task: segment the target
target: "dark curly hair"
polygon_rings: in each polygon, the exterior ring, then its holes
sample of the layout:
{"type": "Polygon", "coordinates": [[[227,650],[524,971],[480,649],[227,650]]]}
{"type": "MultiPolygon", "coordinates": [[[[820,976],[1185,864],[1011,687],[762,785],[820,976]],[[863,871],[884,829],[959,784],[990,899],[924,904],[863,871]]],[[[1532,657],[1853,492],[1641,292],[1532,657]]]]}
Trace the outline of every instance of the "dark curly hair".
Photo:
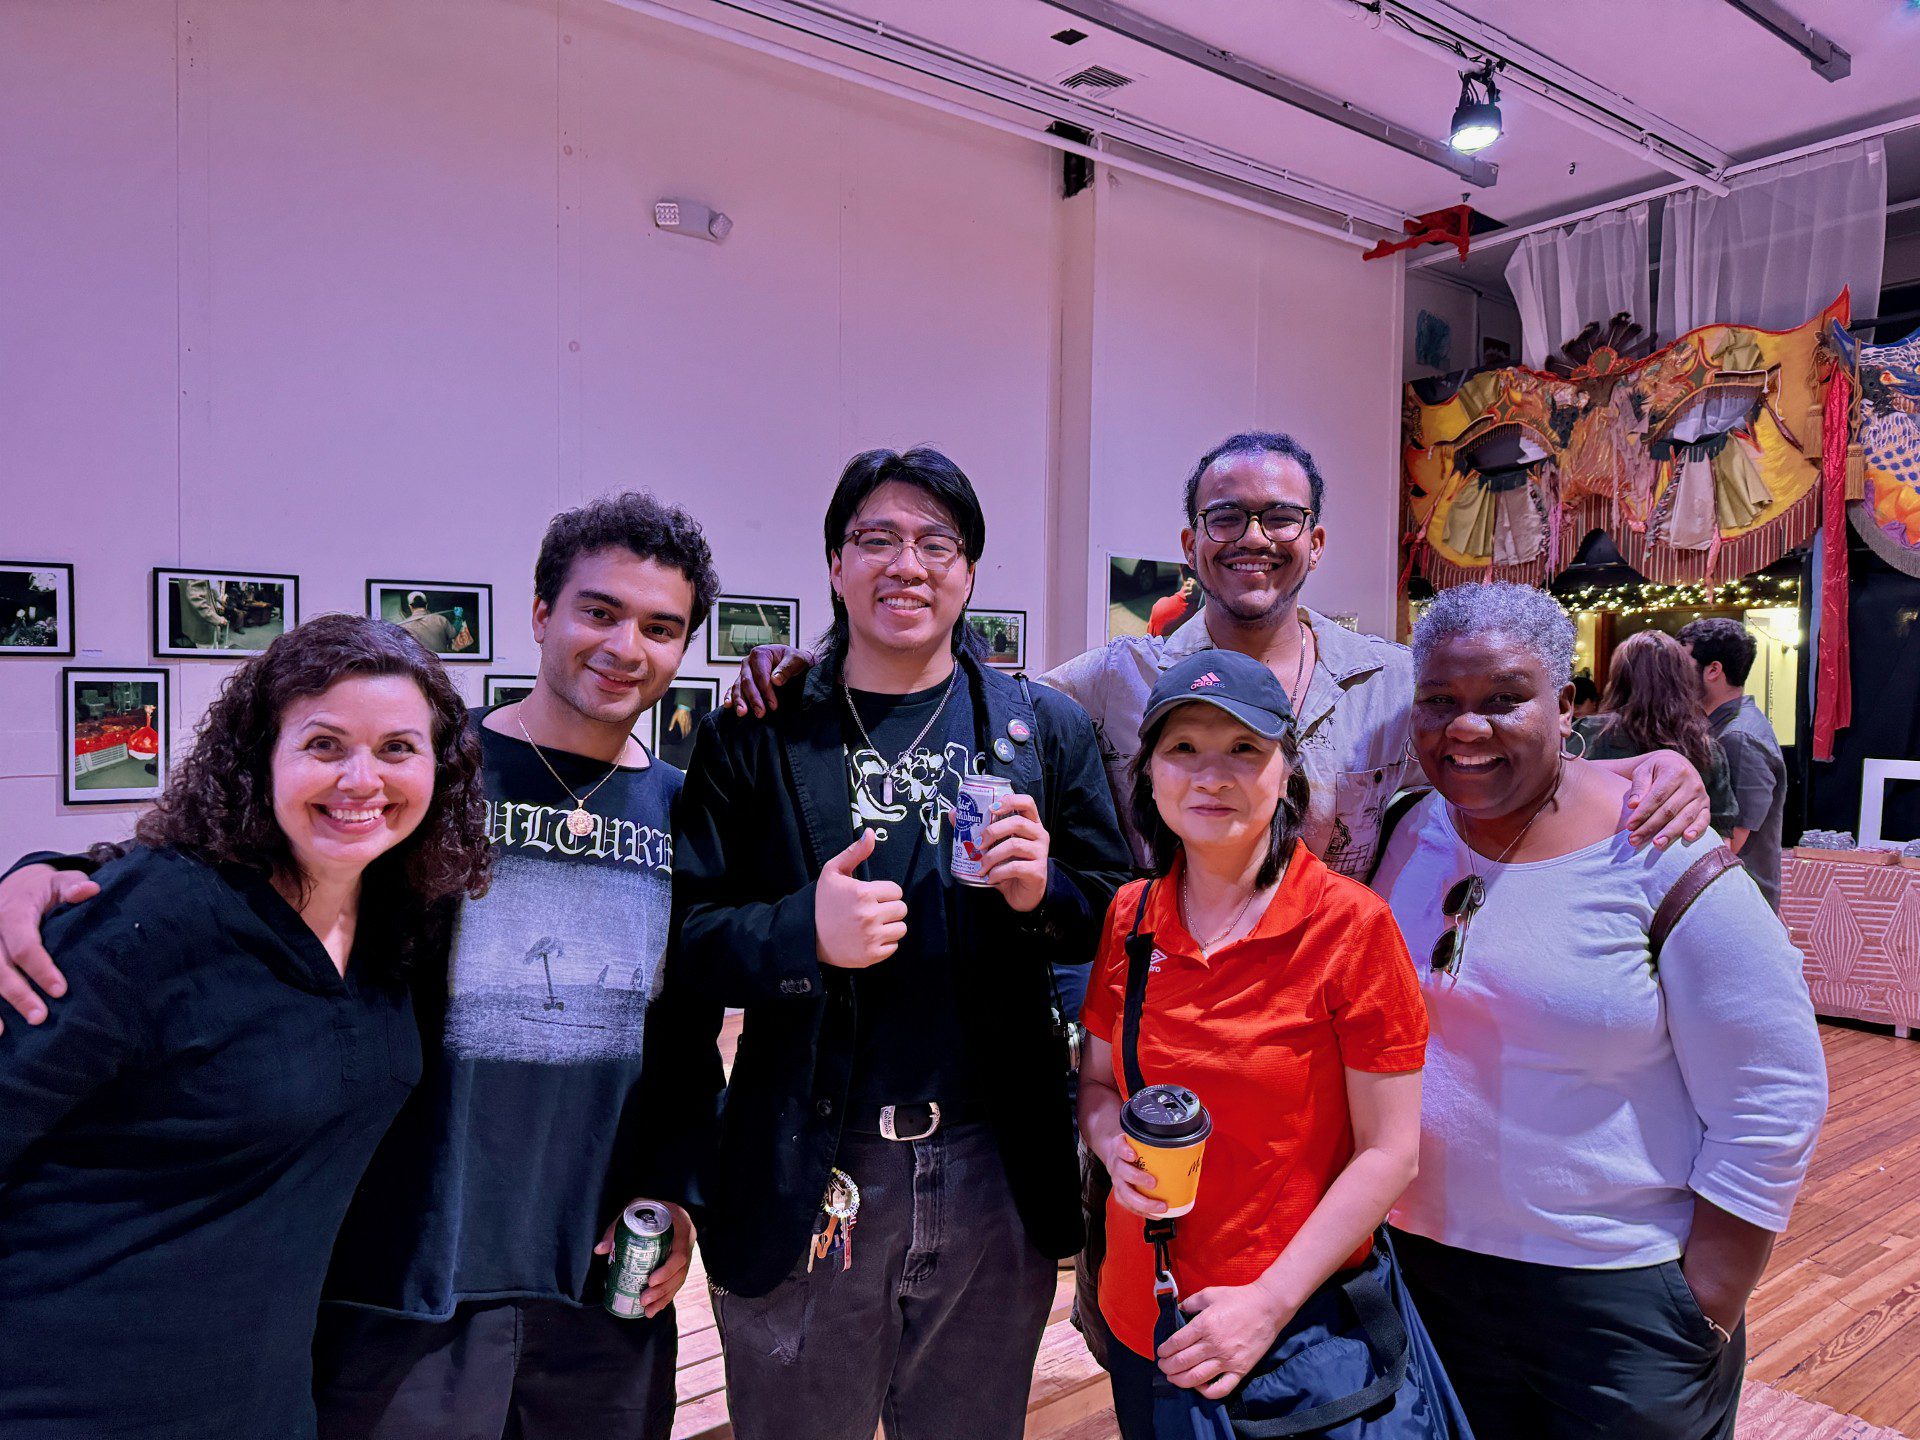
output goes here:
{"type": "Polygon", "coordinates": [[[702,526],[685,511],[644,492],[628,491],[600,498],[555,516],[545,533],[536,562],[534,580],[535,596],[550,607],[556,604],[577,557],[609,548],[622,548],[683,572],[693,589],[693,603],[689,621],[689,636],[703,624],[720,592],[720,582],[702,526]]]}
{"type": "Polygon", "coordinates": [[[1278,432],[1248,431],[1231,435],[1203,455],[1189,473],[1184,486],[1184,509],[1188,527],[1198,527],[1198,494],[1201,481],[1208,469],[1222,459],[1273,454],[1292,461],[1301,469],[1308,481],[1313,522],[1318,523],[1323,511],[1324,481],[1310,452],[1291,435],[1278,432]]]}
{"type": "MultiPolygon", "coordinates": [[[[1289,725],[1278,744],[1289,769],[1287,783],[1270,822],[1268,851],[1256,876],[1256,888],[1263,889],[1275,882],[1303,827],[1310,803],[1310,787],[1301,759],[1297,728],[1289,725]]],[[[1161,735],[1176,709],[1167,711],[1141,737],[1141,746],[1130,765],[1131,790],[1129,803],[1135,829],[1148,841],[1157,875],[1167,874],[1182,842],[1165,823],[1155,802],[1150,777],[1150,761],[1161,735]]]]}
{"type": "Polygon", "coordinates": [[[350,614],[326,614],[289,630],[231,675],[201,723],[191,751],[174,767],[167,788],[137,824],[136,839],[150,846],[175,846],[217,865],[236,866],[268,876],[300,877],[299,865],[275,816],[271,761],[287,707],[350,677],[396,675],[413,680],[431,707],[435,774],[433,797],[425,817],[411,835],[369,865],[362,883],[362,933],[393,935],[399,943],[392,962],[403,967],[440,933],[446,919],[440,903],[462,894],[476,899],[486,892],[490,870],[479,740],[467,724],[465,705],[437,659],[397,625],[350,614]]]}

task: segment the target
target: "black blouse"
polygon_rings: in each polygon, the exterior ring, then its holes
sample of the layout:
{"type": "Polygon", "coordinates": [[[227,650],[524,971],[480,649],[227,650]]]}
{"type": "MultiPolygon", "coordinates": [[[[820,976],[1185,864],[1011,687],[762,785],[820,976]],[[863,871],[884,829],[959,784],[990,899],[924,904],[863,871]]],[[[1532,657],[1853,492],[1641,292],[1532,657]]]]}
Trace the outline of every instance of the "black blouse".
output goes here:
{"type": "Polygon", "coordinates": [[[368,962],[380,937],[362,936],[343,979],[317,938],[266,880],[173,851],[138,848],[98,873],[102,894],[53,917],[44,935],[70,986],[39,1027],[10,1023],[0,1035],[0,1432],[13,1440],[307,1437],[314,1433],[309,1346],[329,1253],[355,1185],[422,1066],[409,996],[368,962]]]}

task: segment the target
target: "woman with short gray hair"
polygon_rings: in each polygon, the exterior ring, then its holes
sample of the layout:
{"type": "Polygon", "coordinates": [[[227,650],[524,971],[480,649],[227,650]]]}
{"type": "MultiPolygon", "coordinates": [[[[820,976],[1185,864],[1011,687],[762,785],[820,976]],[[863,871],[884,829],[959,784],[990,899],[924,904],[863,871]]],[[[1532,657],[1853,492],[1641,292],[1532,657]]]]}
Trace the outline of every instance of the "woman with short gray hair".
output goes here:
{"type": "Polygon", "coordinates": [[[1628,781],[1563,749],[1571,728],[1573,627],[1555,600],[1530,586],[1474,583],[1443,592],[1416,626],[1413,746],[1434,788],[1395,829],[1376,878],[1421,968],[1430,1021],[1419,1174],[1390,1217],[1409,1284],[1477,1434],[1547,1440],[1626,1435],[1642,1440],[1722,1440],[1732,1436],[1744,1354],[1746,1301],[1791,1210],[1826,1106],[1825,1066],[1798,955],[1753,883],[1712,836],[1660,850],[1634,850],[1621,823],[1628,781]]]}

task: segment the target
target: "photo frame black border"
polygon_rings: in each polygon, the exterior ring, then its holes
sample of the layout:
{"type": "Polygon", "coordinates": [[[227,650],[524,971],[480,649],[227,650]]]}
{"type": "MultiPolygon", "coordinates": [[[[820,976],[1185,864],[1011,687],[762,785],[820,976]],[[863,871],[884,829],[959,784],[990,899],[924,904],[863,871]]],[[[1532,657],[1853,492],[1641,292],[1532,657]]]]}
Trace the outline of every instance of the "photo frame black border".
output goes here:
{"type": "Polygon", "coordinates": [[[77,635],[75,566],[70,562],[7,560],[0,562],[0,569],[17,570],[57,570],[65,573],[65,597],[67,620],[67,643],[65,648],[0,647],[0,659],[73,659],[77,652],[77,635]]]}
{"type": "Polygon", "coordinates": [[[281,582],[287,589],[288,603],[284,606],[283,633],[300,624],[300,576],[259,570],[176,566],[164,567],[156,566],[150,571],[151,655],[156,659],[200,659],[244,661],[261,652],[168,647],[164,630],[163,584],[170,578],[207,576],[228,579],[281,582]]]}
{"type": "Polygon", "coordinates": [[[797,598],[731,594],[717,596],[705,623],[707,634],[707,659],[709,664],[736,666],[744,662],[744,656],[725,656],[717,653],[718,637],[718,621],[721,605],[728,602],[745,602],[785,606],[791,613],[791,637],[797,646],[800,633],[799,614],[799,602],[797,598]]]}
{"type": "Polygon", "coordinates": [[[649,752],[658,757],[660,753],[660,736],[663,715],[667,710],[666,702],[676,688],[690,688],[697,687],[711,690],[712,707],[717,709],[720,703],[721,683],[718,678],[699,676],[676,676],[675,680],[649,712],[650,717],[644,738],[649,752]]]}
{"type": "Polygon", "coordinates": [[[491,672],[483,677],[483,707],[490,707],[507,702],[496,699],[493,692],[497,683],[519,685],[524,682],[523,688],[531,690],[538,677],[533,675],[497,674],[491,672]]]}
{"type": "Polygon", "coordinates": [[[173,733],[171,709],[171,672],[162,666],[62,666],[60,672],[60,695],[61,805],[66,806],[137,805],[149,803],[161,793],[169,779],[173,757],[173,733]],[[159,704],[156,712],[157,728],[161,740],[158,784],[149,797],[86,797],[76,798],[74,765],[72,695],[75,677],[116,679],[120,678],[157,679],[159,683],[159,704]]]}
{"type": "Polygon", "coordinates": [[[1015,657],[1009,660],[994,659],[990,654],[983,655],[984,662],[996,668],[1014,671],[1025,670],[1027,663],[1028,635],[1029,618],[1026,609],[1015,609],[976,607],[970,605],[964,614],[969,623],[975,617],[1019,617],[1019,643],[1015,657]]]}
{"type": "Polygon", "coordinates": [[[476,633],[477,646],[474,654],[436,653],[443,663],[473,664],[493,662],[494,586],[489,582],[449,581],[371,577],[366,580],[364,613],[370,618],[380,619],[376,603],[376,591],[380,587],[427,590],[434,589],[485,592],[486,612],[483,634],[476,633]]]}

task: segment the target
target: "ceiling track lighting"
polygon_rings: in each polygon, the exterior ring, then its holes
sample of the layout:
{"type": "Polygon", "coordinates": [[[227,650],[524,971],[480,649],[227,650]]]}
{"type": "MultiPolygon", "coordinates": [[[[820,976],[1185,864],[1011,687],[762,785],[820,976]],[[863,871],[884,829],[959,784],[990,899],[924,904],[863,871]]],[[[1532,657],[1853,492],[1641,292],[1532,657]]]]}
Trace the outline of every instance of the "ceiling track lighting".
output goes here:
{"type": "Polygon", "coordinates": [[[1448,142],[1455,151],[1468,155],[1482,151],[1501,137],[1502,123],[1497,85],[1494,80],[1495,63],[1489,59],[1479,70],[1462,72],[1460,98],[1453,115],[1448,142]]]}

